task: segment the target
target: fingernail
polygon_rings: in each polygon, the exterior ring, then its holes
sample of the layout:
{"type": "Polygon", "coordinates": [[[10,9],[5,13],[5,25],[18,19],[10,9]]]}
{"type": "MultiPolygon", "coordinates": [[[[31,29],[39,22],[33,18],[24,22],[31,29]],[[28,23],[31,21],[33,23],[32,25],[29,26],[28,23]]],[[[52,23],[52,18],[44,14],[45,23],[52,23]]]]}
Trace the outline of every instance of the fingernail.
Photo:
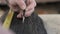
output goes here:
{"type": "Polygon", "coordinates": [[[19,17],[17,14],[17,19],[19,17]]]}
{"type": "Polygon", "coordinates": [[[17,18],[21,18],[21,16],[19,15],[17,15],[17,18]]]}
{"type": "Polygon", "coordinates": [[[17,15],[17,18],[21,16],[17,15]]]}

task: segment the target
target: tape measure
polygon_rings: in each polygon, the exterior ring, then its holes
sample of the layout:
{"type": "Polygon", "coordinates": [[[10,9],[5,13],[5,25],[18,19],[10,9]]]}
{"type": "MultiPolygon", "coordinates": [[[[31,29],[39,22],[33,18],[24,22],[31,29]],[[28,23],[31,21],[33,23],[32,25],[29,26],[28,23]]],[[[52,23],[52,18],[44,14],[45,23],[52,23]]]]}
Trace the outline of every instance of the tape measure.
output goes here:
{"type": "Polygon", "coordinates": [[[14,11],[10,9],[9,11],[3,24],[3,28],[9,29],[11,22],[11,21],[13,17],[14,11]]]}

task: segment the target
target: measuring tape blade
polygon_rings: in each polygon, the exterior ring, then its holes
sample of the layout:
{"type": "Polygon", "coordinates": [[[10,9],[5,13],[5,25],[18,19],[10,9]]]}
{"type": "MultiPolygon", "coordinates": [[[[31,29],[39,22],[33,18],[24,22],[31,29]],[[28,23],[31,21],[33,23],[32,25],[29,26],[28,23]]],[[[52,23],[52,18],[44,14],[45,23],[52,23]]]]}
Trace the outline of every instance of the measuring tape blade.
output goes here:
{"type": "Polygon", "coordinates": [[[10,9],[8,14],[7,15],[5,20],[3,24],[3,28],[9,29],[11,23],[12,17],[13,19],[13,14],[14,14],[13,10],[10,9]]]}

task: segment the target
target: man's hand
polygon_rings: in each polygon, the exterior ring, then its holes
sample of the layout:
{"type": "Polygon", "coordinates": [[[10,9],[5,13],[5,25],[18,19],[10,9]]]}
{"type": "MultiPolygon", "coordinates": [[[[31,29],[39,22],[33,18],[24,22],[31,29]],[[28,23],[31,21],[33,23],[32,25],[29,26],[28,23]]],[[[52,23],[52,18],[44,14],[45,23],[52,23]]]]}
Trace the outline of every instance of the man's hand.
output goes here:
{"type": "Polygon", "coordinates": [[[25,17],[31,16],[31,15],[33,12],[36,5],[36,4],[35,0],[26,0],[26,3],[25,0],[8,0],[9,2],[9,7],[15,11],[19,10],[18,9],[16,5],[18,5],[21,10],[20,10],[18,15],[16,16],[19,18],[21,18],[23,15],[23,10],[27,11],[25,13],[25,17]]]}
{"type": "Polygon", "coordinates": [[[10,30],[4,29],[1,24],[0,22],[0,34],[16,34],[14,33],[10,30]]]}

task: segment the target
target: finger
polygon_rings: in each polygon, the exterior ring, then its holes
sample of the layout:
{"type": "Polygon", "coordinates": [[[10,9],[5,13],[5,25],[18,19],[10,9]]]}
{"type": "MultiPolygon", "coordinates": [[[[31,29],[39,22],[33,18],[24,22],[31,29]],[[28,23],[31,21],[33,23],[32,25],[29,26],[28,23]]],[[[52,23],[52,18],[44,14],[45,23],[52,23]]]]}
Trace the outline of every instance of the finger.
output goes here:
{"type": "Polygon", "coordinates": [[[18,10],[19,10],[14,4],[14,6],[10,4],[10,6],[9,4],[10,9],[14,10],[16,12],[18,10]]]}
{"type": "MultiPolygon", "coordinates": [[[[36,4],[37,3],[33,0],[30,0],[29,3],[30,2],[27,8],[25,9],[28,10],[34,8],[35,8],[36,4]]],[[[28,1],[27,1],[27,2],[28,2],[28,1]]]]}
{"type": "Polygon", "coordinates": [[[23,14],[23,11],[21,9],[20,12],[17,16],[17,18],[21,18],[23,14]]]}
{"type": "Polygon", "coordinates": [[[22,10],[24,10],[26,7],[26,5],[24,1],[22,0],[16,0],[17,3],[22,10]]]}
{"type": "Polygon", "coordinates": [[[16,3],[15,0],[7,0],[8,3],[6,4],[10,4],[14,5],[16,3]]]}
{"type": "Polygon", "coordinates": [[[30,15],[34,12],[34,8],[30,10],[25,12],[25,17],[32,16],[30,15]]]}
{"type": "Polygon", "coordinates": [[[16,2],[13,0],[8,0],[9,3],[8,4],[9,6],[12,10],[17,11],[18,9],[17,5],[16,7],[16,2]]]}

